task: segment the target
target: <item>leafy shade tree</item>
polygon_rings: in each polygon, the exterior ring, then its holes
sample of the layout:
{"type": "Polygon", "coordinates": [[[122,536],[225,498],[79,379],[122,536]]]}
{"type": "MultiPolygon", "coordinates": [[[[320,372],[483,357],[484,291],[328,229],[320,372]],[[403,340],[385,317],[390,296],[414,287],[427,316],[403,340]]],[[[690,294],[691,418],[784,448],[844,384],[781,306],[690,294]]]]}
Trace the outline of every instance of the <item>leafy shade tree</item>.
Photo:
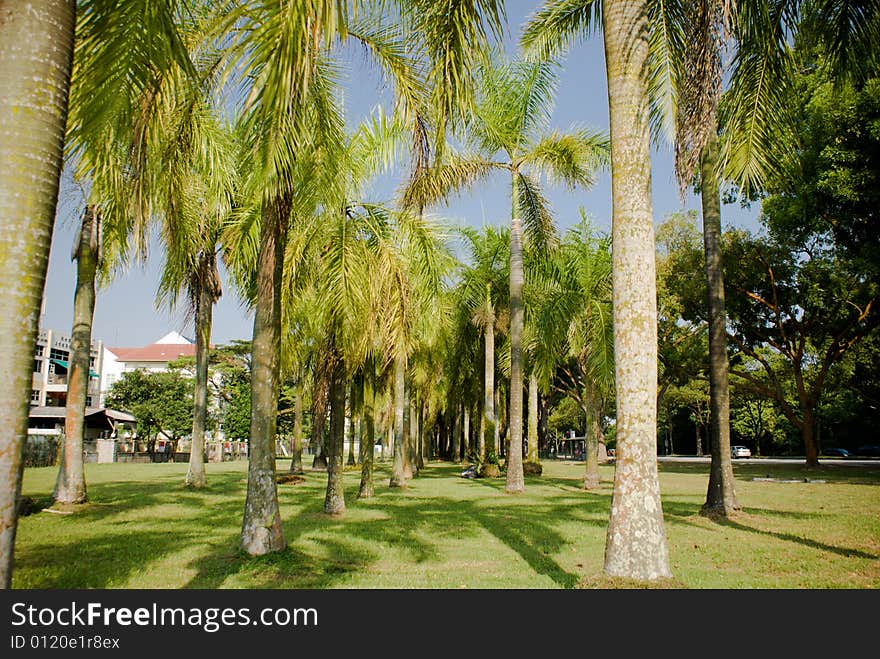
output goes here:
{"type": "Polygon", "coordinates": [[[453,155],[413,179],[404,194],[404,204],[420,207],[435,203],[476,183],[492,173],[505,170],[511,176],[511,211],[509,293],[510,327],[509,335],[511,362],[510,370],[509,445],[516,448],[508,453],[506,492],[524,491],[522,457],[523,407],[523,350],[524,306],[523,229],[537,250],[554,245],[555,235],[552,218],[536,177],[544,176],[573,188],[591,186],[596,169],[607,160],[606,138],[583,129],[573,129],[566,133],[548,131],[556,80],[552,63],[508,62],[496,58],[481,67],[475,113],[466,135],[474,154],[453,155]]]}
{"type": "Polygon", "coordinates": [[[773,447],[776,443],[779,414],[777,410],[777,406],[773,400],[750,392],[744,392],[740,395],[733,397],[736,403],[732,409],[731,424],[733,429],[745,441],[754,445],[754,455],[774,455],[773,447]]]}
{"type": "Polygon", "coordinates": [[[787,149],[781,143],[778,158],[787,165],[782,175],[771,178],[765,188],[767,195],[762,202],[762,211],[772,235],[806,244],[815,239],[834,244],[848,258],[857,262],[859,268],[877,277],[880,260],[880,236],[876,230],[880,217],[880,135],[874,127],[880,122],[880,74],[859,83],[835,80],[827,63],[814,61],[805,55],[804,72],[794,78],[794,90],[788,98],[794,119],[801,127],[798,149],[787,149]]]}
{"type": "Polygon", "coordinates": [[[800,431],[808,466],[818,466],[817,411],[831,371],[844,355],[880,324],[878,308],[880,288],[876,279],[868,277],[853,262],[832,252],[800,245],[784,245],[763,241],[744,234],[733,234],[728,244],[726,255],[736,266],[725,273],[736,296],[730,302],[731,340],[738,352],[760,363],[761,371],[747,369],[741,361],[736,361],[732,371],[745,387],[772,398],[778,403],[782,412],[800,431]],[[786,380],[794,383],[794,404],[790,404],[785,385],[786,380]],[[777,364],[763,353],[765,347],[782,358],[777,364]]]}
{"type": "Polygon", "coordinates": [[[190,433],[192,428],[193,406],[193,392],[191,380],[178,370],[152,373],[137,370],[124,373],[118,381],[113,384],[106,400],[107,406],[129,412],[136,417],[138,437],[146,437],[149,452],[153,452],[157,434],[161,433],[176,445],[180,438],[190,433]]]}
{"type": "Polygon", "coordinates": [[[76,2],[72,0],[40,0],[26,4],[3,2],[0,26],[0,281],[4,282],[0,305],[3,311],[0,323],[0,348],[7,357],[8,372],[0,388],[0,422],[4,428],[0,449],[0,588],[10,588],[23,463],[22,456],[27,427],[28,411],[27,393],[32,375],[31,355],[37,336],[37,326],[47,267],[61,171],[74,40],[76,2]]]}

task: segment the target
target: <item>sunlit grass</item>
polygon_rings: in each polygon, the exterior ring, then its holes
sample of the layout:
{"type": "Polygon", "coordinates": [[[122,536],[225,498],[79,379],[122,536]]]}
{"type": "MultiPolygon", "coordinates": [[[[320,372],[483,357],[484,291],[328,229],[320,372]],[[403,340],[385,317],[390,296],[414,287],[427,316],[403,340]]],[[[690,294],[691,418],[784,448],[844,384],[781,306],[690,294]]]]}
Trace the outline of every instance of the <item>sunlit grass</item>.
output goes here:
{"type": "MultiPolygon", "coordinates": [[[[68,515],[36,512],[19,520],[13,586],[17,588],[514,588],[633,587],[601,576],[614,467],[602,466],[602,487],[589,493],[579,489],[583,463],[545,462],[543,477],[527,479],[526,494],[506,495],[503,480],[469,480],[458,477],[459,467],[435,461],[403,490],[389,490],[387,466],[377,468],[375,498],[356,501],[359,472],[345,472],[347,512],[338,519],[322,514],[326,474],[310,471],[298,485],[278,485],[287,551],[253,559],[237,549],[246,488],[246,462],[209,464],[209,488],[198,493],[182,487],[186,464],[87,464],[89,503],[68,515]]],[[[755,461],[735,466],[737,494],[744,510],[731,520],[717,521],[698,515],[705,496],[708,464],[661,464],[661,485],[673,580],[658,586],[682,588],[877,588],[880,582],[880,467],[835,466],[808,472],[798,465],[767,465],[755,461]],[[769,476],[782,480],[825,480],[820,482],[760,482],[752,478],[769,476]]],[[[25,470],[23,493],[44,507],[50,505],[55,468],[25,470]]]]}

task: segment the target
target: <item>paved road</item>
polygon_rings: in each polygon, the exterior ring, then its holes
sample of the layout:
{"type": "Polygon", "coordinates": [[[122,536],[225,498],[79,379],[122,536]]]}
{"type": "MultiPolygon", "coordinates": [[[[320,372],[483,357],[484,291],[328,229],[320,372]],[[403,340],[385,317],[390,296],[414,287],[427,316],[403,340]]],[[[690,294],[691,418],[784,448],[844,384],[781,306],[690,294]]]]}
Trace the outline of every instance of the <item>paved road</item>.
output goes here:
{"type": "MultiPolygon", "coordinates": [[[[804,456],[795,457],[768,457],[736,458],[732,460],[734,464],[802,464],[805,460],[804,456]]],[[[851,466],[875,466],[880,467],[880,459],[874,458],[854,458],[820,457],[820,464],[829,464],[851,466]]],[[[658,462],[689,463],[710,463],[710,456],[658,456],[658,462]]]]}

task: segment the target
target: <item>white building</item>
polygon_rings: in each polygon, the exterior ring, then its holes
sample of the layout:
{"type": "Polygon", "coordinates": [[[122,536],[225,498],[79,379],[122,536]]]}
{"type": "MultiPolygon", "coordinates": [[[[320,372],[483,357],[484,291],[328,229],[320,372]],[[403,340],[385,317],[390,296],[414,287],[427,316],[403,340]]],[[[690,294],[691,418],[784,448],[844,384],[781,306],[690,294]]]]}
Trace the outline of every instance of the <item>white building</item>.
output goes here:
{"type": "Polygon", "coordinates": [[[153,372],[160,372],[168,369],[168,363],[182,357],[195,357],[195,342],[176,332],[170,332],[154,343],[141,347],[103,347],[103,367],[100,384],[101,400],[102,405],[111,386],[126,372],[138,370],[153,372]]]}

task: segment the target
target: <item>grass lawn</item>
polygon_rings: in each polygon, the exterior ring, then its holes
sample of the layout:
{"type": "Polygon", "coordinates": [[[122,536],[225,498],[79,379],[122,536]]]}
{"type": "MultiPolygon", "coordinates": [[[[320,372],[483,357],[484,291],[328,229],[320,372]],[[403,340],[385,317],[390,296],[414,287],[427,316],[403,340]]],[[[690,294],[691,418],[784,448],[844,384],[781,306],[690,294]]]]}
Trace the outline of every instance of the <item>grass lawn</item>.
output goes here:
{"type": "MultiPolygon", "coordinates": [[[[355,501],[360,471],[348,471],[345,476],[348,511],[334,519],[321,513],[327,475],[309,471],[303,484],[278,486],[287,550],[269,557],[250,558],[236,549],[246,490],[246,462],[208,464],[209,488],[196,493],[182,487],[186,464],[87,464],[86,473],[90,502],[72,515],[37,512],[19,519],[13,588],[555,588],[628,586],[601,577],[614,466],[602,466],[603,484],[596,492],[579,489],[583,464],[545,461],[543,477],[527,478],[526,494],[505,495],[503,479],[473,481],[458,477],[461,467],[434,461],[404,490],[389,490],[387,465],[377,466],[375,498],[355,501]]],[[[734,465],[737,492],[743,511],[732,520],[717,522],[699,515],[707,483],[708,464],[660,464],[660,477],[673,580],[663,586],[689,588],[878,588],[880,579],[880,467],[829,466],[809,472],[799,465],[766,465],[754,460],[734,465]],[[752,478],[769,476],[824,482],[761,482],[752,478]]],[[[22,492],[44,506],[50,505],[56,468],[26,469],[22,492]]]]}

